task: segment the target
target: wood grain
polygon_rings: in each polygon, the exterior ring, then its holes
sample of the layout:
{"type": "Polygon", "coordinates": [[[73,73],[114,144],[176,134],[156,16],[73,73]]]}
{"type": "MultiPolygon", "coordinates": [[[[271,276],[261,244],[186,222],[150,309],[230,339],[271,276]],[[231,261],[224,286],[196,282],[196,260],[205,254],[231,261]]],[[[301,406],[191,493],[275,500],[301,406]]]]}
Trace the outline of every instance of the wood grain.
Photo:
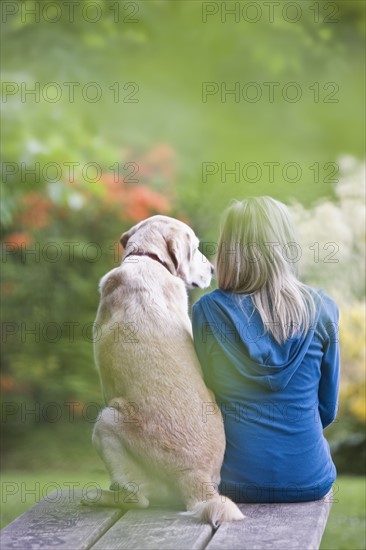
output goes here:
{"type": "Polygon", "coordinates": [[[197,550],[204,549],[212,536],[212,529],[210,525],[202,523],[194,518],[173,511],[158,509],[147,509],[145,510],[132,510],[128,512],[93,546],[93,550],[115,550],[119,549],[138,550],[197,550]]]}
{"type": "Polygon", "coordinates": [[[48,550],[54,548],[58,550],[80,550],[88,548],[112,525],[120,518],[123,512],[116,509],[84,506],[80,504],[81,491],[65,490],[59,490],[49,495],[30,510],[20,516],[1,531],[0,546],[2,550],[12,549],[27,550],[48,550]]]}
{"type": "Polygon", "coordinates": [[[11,523],[1,533],[1,550],[13,549],[26,550],[48,550],[53,548],[63,550],[80,550],[92,548],[94,550],[216,550],[220,549],[241,550],[281,550],[285,548],[293,550],[318,550],[330,510],[332,499],[332,494],[319,501],[302,503],[270,504],[239,504],[240,508],[247,518],[243,520],[224,524],[213,534],[211,526],[174,510],[152,508],[141,510],[130,510],[122,516],[123,511],[119,509],[84,506],[80,505],[81,491],[60,491],[51,494],[45,499],[11,523]]]}
{"type": "Polygon", "coordinates": [[[240,504],[239,507],[245,516],[246,520],[223,524],[217,531],[206,550],[214,550],[226,548],[232,550],[281,550],[285,549],[298,550],[318,550],[331,506],[331,501],[324,500],[300,503],[250,504],[240,504]]]}

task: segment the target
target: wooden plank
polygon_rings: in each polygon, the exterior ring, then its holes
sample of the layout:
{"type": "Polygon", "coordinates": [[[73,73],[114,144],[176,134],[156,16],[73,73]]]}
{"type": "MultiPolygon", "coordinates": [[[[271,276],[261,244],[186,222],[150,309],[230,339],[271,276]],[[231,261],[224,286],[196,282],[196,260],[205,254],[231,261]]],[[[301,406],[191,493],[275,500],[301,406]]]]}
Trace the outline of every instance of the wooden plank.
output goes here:
{"type": "Polygon", "coordinates": [[[103,536],[99,540],[91,549],[96,550],[115,550],[126,549],[131,550],[135,549],[142,550],[199,550],[205,548],[212,536],[212,527],[189,516],[183,515],[176,511],[150,508],[143,510],[130,510],[103,536]]]}
{"type": "Polygon", "coordinates": [[[322,536],[325,528],[331,505],[331,498],[310,502],[298,503],[252,504],[240,504],[239,506],[244,515],[247,516],[245,520],[222,524],[208,545],[206,550],[215,550],[225,548],[232,550],[281,550],[285,549],[298,550],[315,550],[319,548],[322,536]]]}
{"type": "Polygon", "coordinates": [[[81,491],[71,490],[54,491],[31,509],[20,516],[2,530],[0,536],[1,550],[13,549],[26,550],[33,550],[55,548],[59,550],[80,550],[88,548],[97,541],[102,534],[121,517],[123,511],[116,509],[84,506],[80,504],[81,491]]]}
{"type": "Polygon", "coordinates": [[[142,550],[192,550],[215,550],[225,548],[245,550],[279,550],[287,547],[293,550],[318,550],[331,506],[332,496],[328,495],[324,500],[305,503],[273,504],[244,504],[238,505],[246,516],[246,520],[223,524],[213,536],[211,526],[176,511],[159,509],[131,510],[121,517],[123,511],[118,509],[82,506],[80,503],[81,491],[63,491],[55,492],[7,526],[1,533],[1,549],[42,550],[55,547],[61,550],[80,550],[90,548],[97,550],[137,549],[142,550]]]}

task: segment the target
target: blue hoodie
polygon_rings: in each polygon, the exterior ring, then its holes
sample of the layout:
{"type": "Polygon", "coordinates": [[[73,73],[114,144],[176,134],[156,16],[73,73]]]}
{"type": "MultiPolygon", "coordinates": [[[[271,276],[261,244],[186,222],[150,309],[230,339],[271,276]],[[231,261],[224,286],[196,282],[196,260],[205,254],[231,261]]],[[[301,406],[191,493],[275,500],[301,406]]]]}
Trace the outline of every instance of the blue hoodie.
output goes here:
{"type": "Polygon", "coordinates": [[[315,322],[307,334],[298,334],[279,345],[266,329],[249,295],[239,295],[226,291],[216,290],[199,299],[193,307],[192,319],[195,348],[202,367],[206,384],[214,393],[223,416],[226,438],[226,449],[221,474],[220,492],[238,502],[291,502],[321,499],[330,489],[336,477],[336,472],[323,431],[336,417],[339,381],[338,311],[335,302],[321,291],[313,293],[317,308],[315,322]]]}

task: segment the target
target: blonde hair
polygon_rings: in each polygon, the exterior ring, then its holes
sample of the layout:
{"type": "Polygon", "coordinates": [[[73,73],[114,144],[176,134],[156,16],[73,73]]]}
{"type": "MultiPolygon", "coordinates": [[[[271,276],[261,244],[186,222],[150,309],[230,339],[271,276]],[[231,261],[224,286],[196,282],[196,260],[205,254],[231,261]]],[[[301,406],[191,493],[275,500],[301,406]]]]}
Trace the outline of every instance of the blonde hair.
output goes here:
{"type": "Polygon", "coordinates": [[[281,343],[295,335],[298,331],[307,332],[315,318],[315,303],[309,288],[299,281],[297,275],[298,262],[301,256],[301,249],[296,240],[296,234],[287,207],[282,203],[267,196],[262,197],[251,197],[242,201],[234,201],[226,212],[219,241],[216,265],[218,288],[238,294],[251,294],[253,303],[258,311],[267,331],[271,333],[276,341],[281,343]]]}

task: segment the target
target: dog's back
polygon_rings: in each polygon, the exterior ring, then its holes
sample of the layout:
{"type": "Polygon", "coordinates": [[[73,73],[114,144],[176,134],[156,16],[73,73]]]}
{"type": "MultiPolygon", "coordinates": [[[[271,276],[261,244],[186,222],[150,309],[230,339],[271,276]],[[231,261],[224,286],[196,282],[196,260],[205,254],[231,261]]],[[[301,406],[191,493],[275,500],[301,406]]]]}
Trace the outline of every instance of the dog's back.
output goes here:
{"type": "MultiPolygon", "coordinates": [[[[95,324],[101,335],[96,339],[95,354],[106,403],[133,403],[135,420],[144,425],[148,434],[145,451],[151,453],[153,439],[166,447],[176,446],[177,460],[181,461],[182,456],[185,452],[190,455],[193,448],[202,448],[202,453],[196,456],[207,463],[216,455],[221,466],[224,449],[221,414],[203,381],[200,366],[193,347],[190,324],[186,309],[186,292],[181,279],[166,276],[161,267],[148,258],[139,258],[138,262],[125,264],[106,275],[101,282],[101,300],[95,324]],[[160,285],[155,288],[157,279],[160,285]]],[[[156,451],[160,460],[158,443],[156,451]]]]}

